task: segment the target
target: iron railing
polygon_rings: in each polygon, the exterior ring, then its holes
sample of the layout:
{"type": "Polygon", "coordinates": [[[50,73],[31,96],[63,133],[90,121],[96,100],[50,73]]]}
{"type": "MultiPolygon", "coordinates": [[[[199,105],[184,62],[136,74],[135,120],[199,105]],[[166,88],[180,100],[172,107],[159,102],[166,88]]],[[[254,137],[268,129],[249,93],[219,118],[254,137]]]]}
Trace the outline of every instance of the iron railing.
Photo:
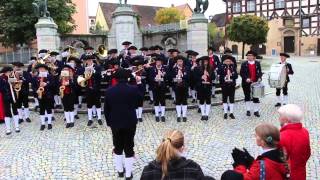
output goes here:
{"type": "Polygon", "coordinates": [[[27,48],[23,48],[15,51],[8,51],[1,53],[0,54],[0,64],[9,64],[16,61],[21,62],[25,64],[29,63],[31,56],[37,53],[37,50],[35,49],[27,48]]]}

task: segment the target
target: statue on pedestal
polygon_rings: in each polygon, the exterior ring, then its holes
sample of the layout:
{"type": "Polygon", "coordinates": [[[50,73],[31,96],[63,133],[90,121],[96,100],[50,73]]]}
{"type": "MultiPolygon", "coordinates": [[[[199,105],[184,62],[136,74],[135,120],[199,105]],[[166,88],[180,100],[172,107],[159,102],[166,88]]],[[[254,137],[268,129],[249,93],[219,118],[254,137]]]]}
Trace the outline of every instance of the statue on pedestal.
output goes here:
{"type": "Polygon", "coordinates": [[[48,8],[47,1],[48,0],[35,0],[32,4],[34,11],[38,18],[41,17],[50,17],[50,13],[47,8],[48,8]]]}
{"type": "Polygon", "coordinates": [[[207,10],[209,5],[209,1],[207,0],[196,0],[196,8],[194,10],[195,13],[198,14],[204,14],[207,10]],[[202,9],[201,7],[202,5],[202,9]]]}
{"type": "MultiPolygon", "coordinates": [[[[122,0],[119,0],[119,4],[122,4],[122,0]]],[[[124,4],[127,4],[127,0],[124,0],[124,4]]]]}

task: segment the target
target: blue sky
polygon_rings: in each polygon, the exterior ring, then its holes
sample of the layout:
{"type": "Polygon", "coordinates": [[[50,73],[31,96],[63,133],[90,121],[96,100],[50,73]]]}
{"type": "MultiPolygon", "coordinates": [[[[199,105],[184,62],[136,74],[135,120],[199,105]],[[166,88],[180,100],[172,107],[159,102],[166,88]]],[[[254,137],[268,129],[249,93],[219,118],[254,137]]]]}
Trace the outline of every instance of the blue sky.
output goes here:
{"type": "MultiPolygon", "coordinates": [[[[171,6],[172,2],[175,5],[179,5],[187,3],[193,8],[195,7],[195,0],[128,0],[128,4],[148,5],[153,6],[165,6],[163,7],[171,6]]],[[[211,15],[213,15],[225,12],[225,3],[221,0],[209,0],[209,7],[207,13],[206,11],[206,16],[209,17],[211,15]]],[[[118,0],[88,0],[89,2],[89,15],[91,16],[95,16],[98,4],[98,2],[104,2],[117,3],[120,1],[118,0]]]]}

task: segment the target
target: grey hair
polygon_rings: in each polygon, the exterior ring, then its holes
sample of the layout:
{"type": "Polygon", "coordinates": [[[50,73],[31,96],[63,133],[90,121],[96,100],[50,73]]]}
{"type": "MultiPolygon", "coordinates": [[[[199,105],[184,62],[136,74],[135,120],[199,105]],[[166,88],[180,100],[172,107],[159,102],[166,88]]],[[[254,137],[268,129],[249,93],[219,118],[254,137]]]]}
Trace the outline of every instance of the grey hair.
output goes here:
{"type": "Polygon", "coordinates": [[[278,109],[278,114],[279,112],[280,116],[285,117],[287,118],[289,123],[298,123],[302,120],[304,115],[302,110],[298,105],[292,104],[288,104],[283,106],[278,109]]]}

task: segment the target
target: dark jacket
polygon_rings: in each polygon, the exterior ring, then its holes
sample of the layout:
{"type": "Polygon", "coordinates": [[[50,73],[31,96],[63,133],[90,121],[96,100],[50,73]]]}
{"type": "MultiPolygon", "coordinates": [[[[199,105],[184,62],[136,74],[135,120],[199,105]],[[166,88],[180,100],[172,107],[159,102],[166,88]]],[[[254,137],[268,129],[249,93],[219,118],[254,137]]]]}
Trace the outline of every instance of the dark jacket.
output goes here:
{"type": "Polygon", "coordinates": [[[104,112],[107,124],[109,126],[112,128],[130,128],[136,126],[137,123],[136,110],[140,103],[143,99],[144,95],[144,90],[143,86],[128,85],[126,82],[120,82],[116,85],[111,87],[106,90],[105,97],[104,112]]]}
{"type": "Polygon", "coordinates": [[[3,101],[4,103],[8,102],[12,103],[13,101],[12,95],[9,82],[8,81],[8,77],[3,74],[4,75],[0,76],[0,91],[2,95],[3,99],[3,101]]]}
{"type": "MultiPolygon", "coordinates": [[[[53,98],[54,95],[53,90],[54,88],[53,87],[55,86],[53,78],[49,73],[48,76],[45,78],[43,78],[43,82],[47,83],[47,84],[44,89],[43,97],[45,97],[49,99],[53,98]]],[[[40,85],[41,78],[40,78],[37,76],[32,79],[32,85],[34,90],[35,88],[35,91],[37,91],[40,85]]]]}
{"type": "Polygon", "coordinates": [[[214,70],[213,69],[210,73],[209,71],[209,80],[210,84],[204,84],[202,83],[203,81],[202,77],[204,73],[204,68],[201,66],[197,66],[199,67],[196,67],[194,74],[196,81],[196,87],[198,91],[199,89],[200,88],[205,87],[212,86],[213,82],[214,82],[216,77],[215,74],[214,70]]]}
{"type": "MultiPolygon", "coordinates": [[[[242,83],[244,84],[248,83],[246,81],[249,77],[250,79],[249,65],[248,61],[246,61],[241,64],[240,75],[242,78],[242,83]]],[[[256,72],[257,80],[262,78],[262,73],[261,66],[260,62],[256,61],[255,62],[256,68],[256,72]]]]}
{"type": "MultiPolygon", "coordinates": [[[[190,79],[190,72],[188,67],[183,67],[182,74],[183,72],[183,76],[180,78],[182,78],[182,82],[180,83],[174,82],[174,88],[177,88],[178,86],[183,87],[185,87],[187,90],[189,85],[190,79]]],[[[171,73],[170,74],[172,79],[176,78],[176,77],[178,74],[179,69],[178,67],[174,67],[171,73]]]]}
{"type": "Polygon", "coordinates": [[[222,86],[227,85],[234,85],[234,86],[236,85],[236,81],[238,77],[238,74],[236,69],[234,65],[229,65],[230,70],[231,74],[230,79],[233,81],[231,82],[227,82],[225,81],[226,79],[228,68],[229,67],[225,64],[221,64],[218,69],[219,81],[222,86]]]}
{"type": "MultiPolygon", "coordinates": [[[[206,179],[206,178],[203,173],[201,167],[197,163],[192,160],[187,159],[183,157],[180,158],[171,160],[168,165],[168,176],[165,177],[164,180],[201,180],[206,179]]],[[[155,160],[154,160],[144,167],[141,178],[139,179],[144,180],[161,180],[162,174],[162,168],[160,163],[155,160]]]]}
{"type": "Polygon", "coordinates": [[[162,66],[161,69],[161,71],[165,73],[164,78],[163,76],[164,80],[164,81],[159,84],[159,83],[155,81],[156,76],[158,72],[157,68],[155,67],[151,67],[148,72],[148,80],[150,87],[151,90],[154,90],[156,88],[160,88],[165,89],[166,87],[166,80],[167,82],[169,78],[169,74],[171,73],[167,73],[170,71],[164,66],[162,66]]]}

